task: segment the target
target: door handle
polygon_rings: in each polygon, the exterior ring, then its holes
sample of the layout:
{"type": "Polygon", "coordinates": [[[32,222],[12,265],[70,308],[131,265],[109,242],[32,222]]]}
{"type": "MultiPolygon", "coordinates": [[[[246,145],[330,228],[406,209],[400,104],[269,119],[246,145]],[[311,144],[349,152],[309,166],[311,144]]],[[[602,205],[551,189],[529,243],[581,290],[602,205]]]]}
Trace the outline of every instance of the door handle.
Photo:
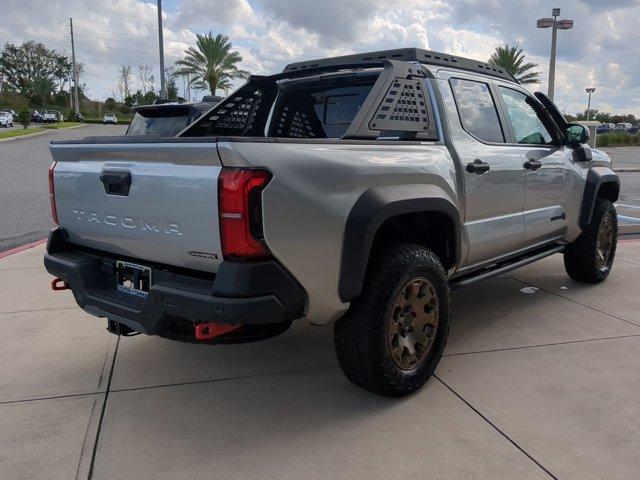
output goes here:
{"type": "Polygon", "coordinates": [[[526,169],[533,171],[537,170],[542,167],[542,163],[540,161],[536,160],[528,160],[524,162],[523,167],[526,169]]]}
{"type": "Polygon", "coordinates": [[[485,173],[490,170],[490,166],[488,163],[484,162],[479,159],[475,159],[472,163],[468,163],[466,166],[466,171],[470,173],[474,173],[478,175],[481,175],[485,173]]]}

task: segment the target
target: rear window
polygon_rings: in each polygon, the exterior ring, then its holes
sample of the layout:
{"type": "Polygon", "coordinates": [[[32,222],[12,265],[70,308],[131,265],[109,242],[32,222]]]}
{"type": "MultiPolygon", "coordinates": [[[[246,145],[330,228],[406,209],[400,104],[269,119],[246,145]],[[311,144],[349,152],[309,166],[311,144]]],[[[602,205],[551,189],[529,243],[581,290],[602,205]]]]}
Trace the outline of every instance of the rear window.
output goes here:
{"type": "Polygon", "coordinates": [[[156,109],[143,110],[136,112],[127,131],[127,135],[144,135],[155,134],[164,137],[173,137],[203,113],[189,108],[170,109],[172,108],[158,108],[156,109]]]}
{"type": "Polygon", "coordinates": [[[313,86],[298,88],[286,89],[279,96],[274,113],[271,136],[289,138],[340,138],[344,134],[363,104],[374,84],[375,78],[362,84],[343,87],[317,84],[313,86]]]}

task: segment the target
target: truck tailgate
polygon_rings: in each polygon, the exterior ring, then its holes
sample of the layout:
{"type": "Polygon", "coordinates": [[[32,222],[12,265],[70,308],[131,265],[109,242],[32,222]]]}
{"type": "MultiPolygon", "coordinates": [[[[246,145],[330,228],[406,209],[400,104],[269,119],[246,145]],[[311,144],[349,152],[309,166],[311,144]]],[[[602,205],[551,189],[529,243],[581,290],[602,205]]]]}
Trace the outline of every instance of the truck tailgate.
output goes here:
{"type": "Polygon", "coordinates": [[[215,272],[222,259],[220,243],[218,209],[218,178],[221,168],[215,141],[157,141],[149,140],[130,143],[122,139],[122,144],[113,139],[105,143],[81,141],[76,143],[52,143],[50,149],[55,165],[53,174],[56,206],[60,226],[66,230],[72,243],[132,258],[205,271],[215,272]]]}

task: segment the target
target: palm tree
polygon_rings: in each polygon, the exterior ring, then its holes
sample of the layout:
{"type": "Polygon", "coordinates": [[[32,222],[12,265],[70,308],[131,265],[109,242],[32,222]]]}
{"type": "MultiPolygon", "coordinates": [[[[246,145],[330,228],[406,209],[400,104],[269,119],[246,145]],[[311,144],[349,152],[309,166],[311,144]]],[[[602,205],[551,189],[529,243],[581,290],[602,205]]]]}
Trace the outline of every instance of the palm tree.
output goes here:
{"type": "Polygon", "coordinates": [[[497,47],[488,62],[489,64],[501,67],[509,71],[516,79],[520,84],[527,84],[540,83],[539,72],[534,72],[528,71],[538,66],[537,64],[529,63],[524,63],[525,57],[518,45],[511,47],[508,44],[503,47],[497,47]]]}
{"type": "Polygon", "coordinates": [[[210,89],[211,95],[215,95],[216,89],[221,89],[227,92],[231,87],[231,81],[236,78],[245,78],[249,76],[249,72],[239,69],[238,64],[242,59],[238,52],[231,52],[232,45],[227,36],[220,34],[214,37],[211,32],[204,35],[197,34],[197,48],[189,47],[185,52],[185,58],[175,63],[180,67],[175,73],[182,75],[187,75],[191,77],[189,83],[196,88],[202,90],[210,89]]]}

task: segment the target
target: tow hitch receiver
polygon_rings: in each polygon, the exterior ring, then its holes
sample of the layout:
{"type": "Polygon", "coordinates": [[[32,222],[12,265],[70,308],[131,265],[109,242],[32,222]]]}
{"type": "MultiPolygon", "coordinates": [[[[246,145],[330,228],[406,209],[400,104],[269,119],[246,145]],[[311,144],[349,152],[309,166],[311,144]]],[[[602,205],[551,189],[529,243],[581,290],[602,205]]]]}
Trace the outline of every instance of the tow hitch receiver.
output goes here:
{"type": "Polygon", "coordinates": [[[69,289],[69,284],[65,281],[57,277],[53,279],[51,283],[51,287],[53,291],[58,291],[65,290],[69,289]]]}
{"type": "Polygon", "coordinates": [[[195,330],[195,338],[198,340],[208,340],[224,334],[229,333],[236,330],[242,326],[238,325],[210,322],[200,323],[201,324],[196,325],[195,330]]]}

